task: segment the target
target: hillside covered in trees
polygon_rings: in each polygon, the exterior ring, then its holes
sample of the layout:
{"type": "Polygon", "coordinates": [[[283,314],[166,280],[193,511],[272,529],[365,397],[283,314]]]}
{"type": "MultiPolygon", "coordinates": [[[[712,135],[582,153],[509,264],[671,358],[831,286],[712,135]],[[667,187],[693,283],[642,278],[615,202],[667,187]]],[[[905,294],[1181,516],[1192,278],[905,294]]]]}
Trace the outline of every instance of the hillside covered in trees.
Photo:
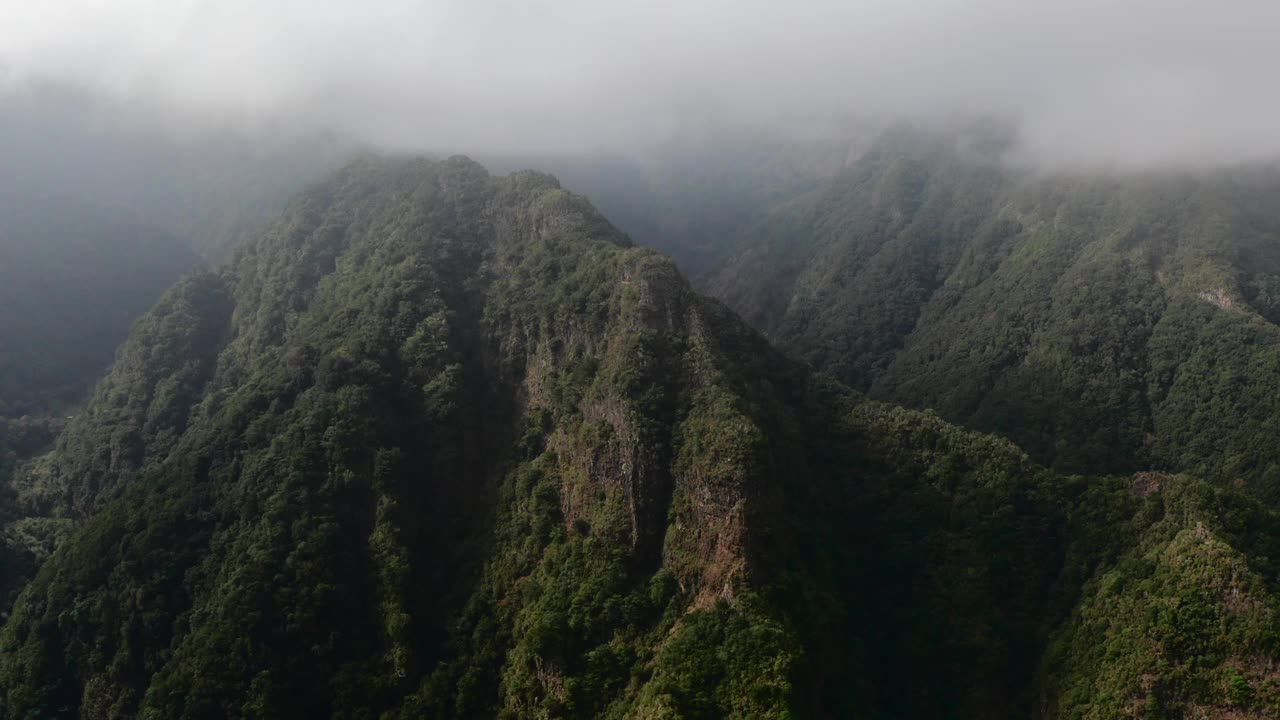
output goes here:
{"type": "Polygon", "coordinates": [[[573,186],[616,212],[621,224],[644,242],[662,247],[693,274],[701,289],[721,299],[788,353],[878,399],[936,411],[947,420],[1010,438],[1039,461],[1065,472],[1191,471],[1220,483],[1239,484],[1272,501],[1280,497],[1280,455],[1271,439],[1280,413],[1280,333],[1276,300],[1280,279],[1280,174],[1272,166],[1116,172],[1026,169],[1008,161],[1009,131],[995,124],[944,130],[900,124],[856,134],[853,140],[828,145],[727,144],[701,152],[702,170],[668,177],[681,164],[662,159],[623,191],[578,172],[573,186]],[[659,240],[663,227],[694,228],[717,243],[659,240]]]}
{"type": "MultiPolygon", "coordinates": [[[[581,198],[534,171],[495,178],[474,162],[361,159],[303,195],[225,268],[190,273],[136,324],[111,370],[45,456],[23,465],[13,481],[7,530],[36,527],[51,553],[33,577],[6,576],[20,592],[0,632],[0,718],[751,718],[1264,717],[1278,713],[1280,515],[1232,486],[1153,472],[1078,477],[1043,468],[1007,440],[958,428],[937,416],[874,401],[782,354],[723,305],[692,290],[667,257],[636,246],[581,198]]],[[[750,315],[777,336],[790,332],[786,313],[750,315]]],[[[845,378],[876,389],[843,365],[828,363],[845,378]]],[[[1168,284],[1195,283],[1167,269],[1168,284]]]]}
{"type": "Polygon", "coordinates": [[[82,88],[35,84],[18,89],[4,86],[0,114],[0,212],[0,525],[0,602],[5,602],[47,552],[62,525],[24,521],[16,508],[8,478],[18,466],[47,451],[68,418],[74,416],[96,382],[104,376],[131,327],[180,276],[201,264],[223,262],[237,243],[260,230],[304,184],[335,167],[347,149],[331,138],[267,136],[214,126],[180,128],[103,101],[82,88]]]}

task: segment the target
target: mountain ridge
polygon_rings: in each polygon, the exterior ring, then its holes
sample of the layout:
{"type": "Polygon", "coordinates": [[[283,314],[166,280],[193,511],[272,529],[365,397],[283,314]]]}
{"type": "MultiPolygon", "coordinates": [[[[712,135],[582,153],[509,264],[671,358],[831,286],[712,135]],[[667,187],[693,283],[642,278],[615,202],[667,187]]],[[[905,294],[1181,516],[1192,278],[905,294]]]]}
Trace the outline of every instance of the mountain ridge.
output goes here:
{"type": "MultiPolygon", "coordinates": [[[[1193,472],[1222,483],[1240,483],[1269,499],[1276,491],[1278,460],[1266,440],[1276,411],[1275,375],[1277,246],[1280,223],[1271,200],[1280,189],[1280,176],[1270,164],[1201,170],[1169,168],[1137,172],[1048,171],[1017,165],[1007,157],[1009,138],[997,128],[935,129],[902,123],[862,139],[840,171],[819,173],[772,196],[733,190],[728,201],[690,181],[679,186],[687,198],[673,205],[657,189],[624,195],[585,179],[577,188],[619,212],[642,241],[670,251],[704,291],[721,299],[786,351],[877,399],[935,411],[961,425],[1010,437],[1040,461],[1067,473],[1193,472]],[[701,196],[742,209],[743,222],[723,222],[715,211],[697,217],[723,240],[711,249],[666,243],[651,228],[680,224],[701,196]]],[[[733,144],[705,154],[708,176],[732,172],[733,144]]],[[[737,178],[730,187],[753,187],[751,178],[737,178]]],[[[771,162],[787,168],[786,153],[771,162]]]]}
{"type": "Polygon", "coordinates": [[[1167,708],[1267,711],[1280,694],[1256,659],[1277,640],[1272,558],[1280,527],[1273,513],[1235,491],[1180,477],[1070,477],[1044,469],[1008,440],[959,429],[936,416],[872,401],[782,355],[720,303],[694,292],[670,259],[634,245],[585,201],[538,172],[496,178],[463,157],[440,162],[363,158],[311,189],[226,268],[189,275],[137,325],[111,373],[57,443],[19,482],[35,519],[72,525],[19,598],[0,634],[0,718],[424,717],[788,718],[793,717],[1100,717],[1135,698],[1167,708]],[[1118,597],[1132,609],[1150,592],[1196,612],[1152,620],[1133,610],[1121,616],[1120,636],[1137,640],[1098,660],[1088,639],[1111,631],[1090,608],[1118,597]],[[1184,558],[1224,558],[1244,581],[1188,571],[1184,558]],[[1203,576],[1247,599],[1239,603],[1195,593],[1203,576]]]}

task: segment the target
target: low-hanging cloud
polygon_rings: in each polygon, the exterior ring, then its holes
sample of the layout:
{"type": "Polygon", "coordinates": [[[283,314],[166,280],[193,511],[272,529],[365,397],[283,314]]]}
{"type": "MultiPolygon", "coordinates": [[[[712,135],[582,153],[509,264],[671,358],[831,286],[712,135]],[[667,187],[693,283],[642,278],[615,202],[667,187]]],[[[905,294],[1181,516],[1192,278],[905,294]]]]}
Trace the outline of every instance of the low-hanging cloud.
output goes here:
{"type": "Polygon", "coordinates": [[[64,0],[59,3],[5,3],[0,12],[0,83],[54,82],[90,89],[108,97],[187,116],[330,127],[366,141],[399,148],[476,151],[556,151],[645,144],[685,128],[794,122],[798,119],[866,114],[943,117],[993,115],[1015,120],[1027,156],[1062,161],[1149,165],[1167,162],[1228,163],[1280,155],[1280,101],[1272,78],[1280,63],[1280,4],[1270,0],[1077,0],[1066,4],[1025,0],[655,0],[623,3],[604,0],[273,0],[64,0]]]}

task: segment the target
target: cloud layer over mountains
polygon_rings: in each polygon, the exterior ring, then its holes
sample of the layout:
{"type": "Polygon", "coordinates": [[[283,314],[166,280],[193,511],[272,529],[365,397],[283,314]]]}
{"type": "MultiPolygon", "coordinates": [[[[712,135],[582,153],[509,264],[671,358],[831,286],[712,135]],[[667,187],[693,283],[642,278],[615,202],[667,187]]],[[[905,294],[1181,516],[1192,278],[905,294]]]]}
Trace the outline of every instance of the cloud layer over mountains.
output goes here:
{"type": "Polygon", "coordinates": [[[1065,4],[1016,0],[773,0],[656,0],[628,3],[569,0],[384,1],[222,0],[67,0],[61,3],[6,3],[0,11],[0,81],[12,89],[36,82],[84,88],[117,102],[161,110],[174,117],[324,127],[386,146],[472,151],[575,150],[645,144],[682,129],[902,114],[948,117],[992,114],[1017,121],[1025,153],[1057,161],[1146,165],[1168,162],[1223,163],[1280,154],[1280,96],[1272,91],[1279,62],[1280,4],[1267,0],[1079,0],[1065,4]]]}

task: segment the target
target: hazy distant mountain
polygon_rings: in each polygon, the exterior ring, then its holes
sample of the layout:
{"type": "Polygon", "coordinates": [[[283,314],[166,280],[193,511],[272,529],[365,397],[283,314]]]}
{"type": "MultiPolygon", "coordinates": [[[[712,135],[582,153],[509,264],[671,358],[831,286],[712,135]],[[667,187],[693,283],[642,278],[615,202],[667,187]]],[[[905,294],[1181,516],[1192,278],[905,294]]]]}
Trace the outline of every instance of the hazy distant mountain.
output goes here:
{"type": "Polygon", "coordinates": [[[812,137],[791,135],[772,130],[740,130],[678,135],[662,145],[628,153],[610,152],[563,155],[498,156],[484,159],[487,165],[503,172],[533,167],[551,170],[570,189],[588,195],[601,211],[639,243],[674,256],[684,271],[696,279],[709,272],[714,272],[774,208],[821,186],[861,153],[876,136],[876,126],[865,121],[812,137]]]}
{"type": "Polygon", "coordinates": [[[22,89],[6,88],[0,107],[0,267],[0,487],[14,464],[38,451],[108,366],[133,321],[155,303],[161,292],[200,261],[221,262],[244,235],[257,232],[297,191],[339,163],[345,147],[334,139],[259,135],[173,124],[84,93],[45,85],[22,89]]]}
{"type": "Polygon", "coordinates": [[[112,364],[116,349],[134,322],[182,275],[203,261],[219,263],[245,234],[257,232],[288,198],[339,161],[340,144],[324,139],[260,138],[241,133],[170,129],[162,122],[108,106],[82,93],[45,88],[6,93],[0,106],[0,266],[0,525],[0,599],[22,582],[64,527],[58,523],[22,522],[7,480],[16,467],[46,450],[65,420],[112,364]]]}
{"type": "Polygon", "coordinates": [[[12,182],[0,181],[0,526],[0,598],[4,598],[33,568],[34,557],[10,557],[7,550],[12,544],[28,548],[33,542],[17,539],[10,523],[20,515],[8,491],[8,478],[19,463],[47,449],[64,420],[110,366],[116,347],[127,335],[134,320],[151,307],[165,290],[196,263],[197,256],[167,233],[136,222],[128,216],[86,204],[77,199],[17,188],[12,182]]]}
{"type": "Polygon", "coordinates": [[[295,133],[279,128],[248,129],[187,118],[170,120],[152,110],[106,100],[90,93],[61,87],[38,85],[5,93],[0,104],[0,167],[8,168],[9,179],[54,194],[133,215],[140,222],[165,231],[210,260],[224,260],[238,241],[259,231],[297,192],[345,162],[354,149],[339,137],[295,133]]]}
{"type": "Polygon", "coordinates": [[[1120,173],[1049,174],[1012,167],[1001,157],[1008,140],[997,126],[948,132],[899,125],[850,145],[838,171],[812,169],[806,181],[776,182],[781,168],[792,167],[809,151],[781,151],[774,163],[755,167],[730,151],[718,161],[704,154],[703,177],[736,178],[732,181],[672,183],[681,203],[660,199],[651,186],[627,196],[584,175],[572,186],[605,204],[627,203],[635,217],[622,212],[620,224],[644,243],[661,244],[710,291],[793,355],[878,398],[935,410],[952,421],[1010,437],[1039,460],[1069,472],[1127,472],[1140,469],[1193,470],[1223,483],[1242,483],[1263,496],[1280,498],[1280,455],[1271,440],[1280,414],[1280,303],[1280,170],[1271,167],[1120,173]],[[662,226],[705,227],[718,242],[652,240],[650,234],[662,226]]]}
{"type": "Polygon", "coordinates": [[[73,199],[0,188],[0,415],[18,415],[63,407],[77,401],[96,377],[109,365],[116,346],[123,339],[134,319],[150,307],[167,287],[196,262],[195,254],[164,232],[140,223],[125,215],[83,204],[73,199]]]}

